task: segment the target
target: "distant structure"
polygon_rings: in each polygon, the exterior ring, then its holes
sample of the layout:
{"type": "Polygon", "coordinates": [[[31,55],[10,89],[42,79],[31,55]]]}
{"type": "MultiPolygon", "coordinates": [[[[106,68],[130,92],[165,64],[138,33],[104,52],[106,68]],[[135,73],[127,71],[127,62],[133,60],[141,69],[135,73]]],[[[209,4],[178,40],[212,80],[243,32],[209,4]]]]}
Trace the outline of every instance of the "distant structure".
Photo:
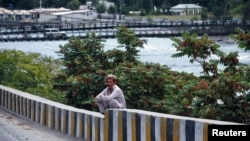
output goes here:
{"type": "Polygon", "coordinates": [[[56,16],[57,21],[62,22],[66,22],[64,23],[71,22],[82,22],[84,20],[93,20],[97,18],[97,13],[95,11],[86,9],[87,10],[76,10],[72,11],[60,12],[56,12],[51,14],[52,16],[56,16]]]}
{"type": "Polygon", "coordinates": [[[0,21],[30,21],[32,17],[31,13],[29,12],[31,11],[25,10],[10,10],[3,8],[0,7],[0,21]]]}
{"type": "Polygon", "coordinates": [[[58,17],[52,14],[54,13],[63,12],[67,12],[72,10],[62,7],[60,8],[40,8],[29,10],[29,11],[31,15],[31,19],[35,22],[45,22],[54,21],[58,21],[58,17]]]}
{"type": "MultiPolygon", "coordinates": [[[[0,7],[0,21],[7,22],[11,21],[12,22],[37,22],[41,23],[46,22],[77,22],[75,23],[80,22],[87,20],[94,20],[99,18],[102,19],[116,19],[117,14],[111,14],[107,12],[99,14],[97,13],[93,4],[91,1],[87,1],[85,5],[80,5],[78,10],[71,10],[63,7],[59,8],[46,8],[42,7],[42,0],[39,0],[40,7],[29,10],[10,10],[3,8],[0,7]]],[[[107,8],[110,8],[111,6],[115,7],[115,3],[105,1],[101,0],[103,1],[99,1],[99,3],[104,3],[107,8]]]]}
{"type": "Polygon", "coordinates": [[[95,9],[93,5],[93,2],[89,1],[88,2],[87,0],[86,5],[81,5],[79,6],[79,10],[87,10],[85,9],[94,10],[95,9]]]}
{"type": "Polygon", "coordinates": [[[174,15],[196,15],[201,14],[202,8],[202,7],[196,4],[180,4],[176,5],[170,8],[170,12],[174,15]]]}
{"type": "Polygon", "coordinates": [[[42,0],[39,1],[40,7],[41,9],[42,7],[42,0]]]}
{"type": "Polygon", "coordinates": [[[88,9],[88,8],[84,6],[80,8],[82,9],[76,10],[71,10],[63,7],[59,8],[38,8],[30,10],[10,10],[3,8],[0,7],[0,21],[7,22],[11,21],[12,22],[59,22],[77,22],[85,20],[92,20],[97,18],[97,13],[93,10],[88,9]]]}
{"type": "Polygon", "coordinates": [[[115,7],[115,4],[113,2],[103,1],[105,0],[100,0],[99,3],[100,4],[104,4],[106,6],[107,10],[105,13],[98,14],[98,18],[105,19],[116,19],[120,18],[118,16],[120,15],[116,14],[118,15],[112,14],[111,14],[107,12],[110,7],[115,7]]]}

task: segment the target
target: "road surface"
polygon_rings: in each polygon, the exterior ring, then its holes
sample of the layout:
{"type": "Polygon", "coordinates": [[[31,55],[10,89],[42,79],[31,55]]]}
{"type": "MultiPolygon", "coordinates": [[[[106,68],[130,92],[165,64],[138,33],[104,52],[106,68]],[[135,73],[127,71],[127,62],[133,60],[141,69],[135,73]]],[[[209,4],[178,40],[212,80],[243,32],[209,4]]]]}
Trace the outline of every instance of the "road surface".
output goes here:
{"type": "Polygon", "coordinates": [[[15,115],[7,112],[0,108],[0,141],[80,141],[80,139],[75,138],[68,135],[63,134],[58,131],[53,130],[46,127],[43,127],[37,123],[29,121],[30,120],[15,115]]]}

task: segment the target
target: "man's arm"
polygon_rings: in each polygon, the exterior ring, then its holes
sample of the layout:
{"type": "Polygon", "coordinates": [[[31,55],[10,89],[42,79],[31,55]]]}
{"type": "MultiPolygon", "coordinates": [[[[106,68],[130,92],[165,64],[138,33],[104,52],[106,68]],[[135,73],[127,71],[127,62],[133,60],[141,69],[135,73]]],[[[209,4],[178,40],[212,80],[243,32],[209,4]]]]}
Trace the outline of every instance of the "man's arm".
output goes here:
{"type": "Polygon", "coordinates": [[[98,94],[95,98],[95,101],[98,102],[102,101],[104,96],[104,92],[102,90],[102,92],[98,94]]]}
{"type": "Polygon", "coordinates": [[[109,95],[102,96],[102,100],[105,101],[109,101],[116,98],[117,97],[121,96],[122,95],[122,91],[118,89],[119,90],[115,89],[112,93],[113,94],[109,95]]]}

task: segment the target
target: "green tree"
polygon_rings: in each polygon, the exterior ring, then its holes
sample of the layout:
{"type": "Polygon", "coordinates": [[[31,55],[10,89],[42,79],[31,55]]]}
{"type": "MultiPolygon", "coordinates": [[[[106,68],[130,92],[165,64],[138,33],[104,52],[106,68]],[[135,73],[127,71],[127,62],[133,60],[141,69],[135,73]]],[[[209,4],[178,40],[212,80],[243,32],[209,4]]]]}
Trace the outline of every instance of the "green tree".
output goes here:
{"type": "Polygon", "coordinates": [[[1,76],[0,82],[1,84],[15,88],[24,91],[32,93],[36,95],[42,96],[56,101],[64,102],[64,95],[61,94],[54,90],[53,89],[53,81],[51,81],[54,77],[59,71],[60,67],[59,69],[60,64],[59,62],[54,60],[50,57],[44,57],[42,56],[38,53],[29,53],[27,54],[21,51],[13,50],[4,50],[0,52],[0,78],[1,76]]]}
{"type": "Polygon", "coordinates": [[[79,0],[73,0],[68,2],[66,7],[73,10],[79,9],[79,7],[81,3],[80,4],[79,0]]]}
{"type": "Polygon", "coordinates": [[[101,39],[93,33],[89,35],[86,39],[75,38],[71,38],[68,44],[61,46],[59,53],[64,55],[63,60],[65,68],[58,76],[56,80],[56,87],[66,92],[68,101],[68,104],[90,110],[96,110],[93,104],[93,97],[99,93],[105,86],[104,82],[104,78],[107,74],[112,73],[116,75],[119,79],[118,84],[124,91],[127,102],[129,108],[135,108],[139,109],[163,112],[167,111],[163,104],[166,99],[167,95],[173,95],[189,80],[195,79],[194,75],[182,74],[173,72],[166,66],[161,66],[160,64],[148,63],[143,63],[139,61],[137,57],[139,52],[138,48],[141,48],[146,41],[138,39],[132,30],[127,29],[127,28],[123,26],[118,28],[117,34],[117,38],[119,45],[117,48],[125,48],[125,50],[115,49],[109,50],[105,52],[101,43],[101,39]],[[182,86],[174,87],[173,84],[178,84],[179,80],[183,81],[182,86]]]}
{"type": "Polygon", "coordinates": [[[100,3],[96,5],[96,9],[97,13],[105,13],[107,10],[107,8],[105,4],[104,3],[100,3]]]}
{"type": "Polygon", "coordinates": [[[142,6],[145,10],[148,15],[152,10],[153,8],[153,1],[151,0],[144,0],[142,4],[142,6]]]}
{"type": "Polygon", "coordinates": [[[208,11],[205,7],[204,9],[203,7],[201,15],[202,20],[204,20],[208,19],[208,11]]]}
{"type": "Polygon", "coordinates": [[[118,31],[116,36],[119,44],[120,44],[120,47],[124,47],[125,48],[127,53],[126,54],[126,61],[131,62],[136,62],[137,60],[139,50],[136,48],[143,48],[143,44],[147,43],[146,42],[146,40],[142,40],[136,37],[134,31],[130,30],[124,26],[120,26],[122,27],[118,28],[118,31]]]}
{"type": "Polygon", "coordinates": [[[116,10],[114,6],[110,6],[108,9],[108,13],[111,14],[115,14],[117,10],[116,10]]]}
{"type": "Polygon", "coordinates": [[[246,20],[250,20],[250,12],[249,14],[250,6],[250,1],[248,1],[244,6],[242,11],[243,15],[243,19],[246,20]]]}
{"type": "Polygon", "coordinates": [[[236,30],[238,34],[232,35],[229,36],[238,42],[238,47],[245,50],[245,51],[250,50],[250,32],[247,32],[239,28],[236,28],[236,30]]]}
{"type": "MultiPolygon", "coordinates": [[[[126,35],[126,40],[120,40],[119,43],[126,45],[128,52],[124,52],[120,50],[115,49],[111,51],[104,52],[103,48],[102,41],[99,36],[94,33],[88,34],[87,38],[83,40],[76,38],[70,38],[69,43],[63,46],[60,46],[60,51],[58,52],[64,56],[62,59],[65,64],[66,68],[56,79],[56,87],[66,92],[68,103],[69,104],[77,107],[81,107],[87,109],[93,109],[93,96],[99,93],[104,86],[103,78],[111,71],[109,69],[115,68],[118,65],[127,61],[135,62],[135,57],[132,56],[137,54],[138,50],[136,50],[136,46],[142,46],[142,43],[139,39],[135,40],[136,36],[129,34],[123,34],[122,31],[125,32],[128,30],[119,29],[118,31],[119,35],[126,35]],[[131,42],[128,42],[128,39],[131,39],[131,42]]],[[[117,38],[123,38],[122,36],[117,38]]]]}
{"type": "Polygon", "coordinates": [[[93,96],[98,93],[99,93],[103,83],[102,76],[106,74],[104,70],[106,66],[105,64],[106,58],[103,49],[102,41],[99,36],[93,33],[88,34],[86,39],[82,40],[79,38],[73,38],[69,39],[69,43],[62,46],[60,46],[60,50],[58,53],[63,55],[62,61],[63,61],[66,68],[63,71],[56,79],[56,87],[66,92],[67,98],[67,104],[74,106],[83,108],[88,109],[93,109],[92,105],[93,103],[93,96]]]}
{"type": "MultiPolygon", "coordinates": [[[[228,121],[241,122],[245,119],[247,119],[250,117],[249,113],[250,109],[249,100],[250,96],[249,95],[250,86],[249,79],[249,66],[239,63],[238,56],[238,52],[231,52],[226,54],[219,50],[219,46],[213,41],[208,39],[208,35],[204,35],[200,38],[195,34],[191,34],[186,33],[182,35],[182,40],[178,38],[170,38],[175,42],[173,46],[177,49],[178,53],[174,54],[173,57],[177,57],[188,56],[191,63],[195,61],[201,64],[203,71],[204,75],[199,78],[199,81],[194,81],[188,85],[187,89],[185,89],[181,92],[182,96],[189,94],[188,99],[186,96],[186,100],[191,109],[191,116],[202,118],[208,118],[212,119],[228,121]],[[218,59],[209,59],[212,54],[218,57],[218,59]],[[222,64],[223,66],[222,70],[218,69],[218,64],[222,64]]],[[[178,110],[182,112],[182,109],[178,110]]],[[[177,98],[176,101],[179,102],[177,98]]]]}

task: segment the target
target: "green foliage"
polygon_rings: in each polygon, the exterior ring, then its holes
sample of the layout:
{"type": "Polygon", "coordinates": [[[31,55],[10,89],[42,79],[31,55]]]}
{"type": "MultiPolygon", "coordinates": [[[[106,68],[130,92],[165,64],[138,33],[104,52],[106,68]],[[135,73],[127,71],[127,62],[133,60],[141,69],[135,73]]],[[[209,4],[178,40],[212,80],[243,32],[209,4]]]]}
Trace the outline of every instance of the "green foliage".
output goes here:
{"type": "Polygon", "coordinates": [[[92,32],[86,39],[82,40],[78,38],[71,38],[68,44],[61,46],[60,53],[64,56],[63,61],[66,67],[64,71],[57,78],[57,87],[67,93],[68,104],[86,109],[97,110],[93,103],[93,97],[99,93],[105,86],[103,79],[107,74],[112,73],[118,76],[118,84],[124,91],[128,108],[133,108],[158,112],[212,119],[240,122],[249,117],[249,110],[250,68],[245,65],[240,64],[237,58],[238,56],[237,52],[226,54],[219,50],[219,46],[213,41],[209,40],[207,34],[200,37],[195,34],[184,33],[182,38],[171,38],[174,42],[173,46],[177,49],[177,53],[172,56],[177,57],[188,56],[191,63],[195,61],[201,64],[204,74],[198,78],[190,74],[174,72],[167,67],[152,63],[143,63],[136,59],[139,51],[137,48],[142,47],[146,40],[141,40],[135,36],[134,32],[122,26],[117,30],[117,39],[119,44],[118,48],[124,47],[125,51],[114,49],[103,52],[102,40],[92,32]],[[225,67],[220,71],[217,66],[221,64],[225,67]],[[209,59],[212,55],[219,59],[209,59]]]}
{"type": "Polygon", "coordinates": [[[208,10],[206,8],[202,8],[201,19],[204,20],[208,19],[208,10]]]}
{"type": "Polygon", "coordinates": [[[62,61],[63,60],[65,66],[65,70],[56,78],[56,82],[55,87],[62,90],[66,92],[67,97],[68,101],[67,103],[74,106],[83,108],[88,109],[94,109],[93,104],[93,97],[99,93],[105,86],[103,81],[105,76],[109,73],[115,68],[121,64],[125,62],[129,62],[133,63],[138,62],[133,55],[137,55],[138,51],[136,48],[138,46],[142,47],[142,41],[136,38],[134,34],[131,34],[131,31],[125,30],[122,28],[117,31],[122,35],[127,35],[118,37],[119,43],[126,46],[127,51],[123,51],[115,49],[104,52],[103,48],[103,44],[100,43],[105,40],[101,40],[99,36],[94,33],[88,34],[86,39],[74,38],[69,39],[69,43],[65,44],[64,46],[60,46],[60,50],[61,51],[57,52],[63,55],[62,61]],[[127,38],[134,42],[127,42],[127,38]],[[128,32],[129,34],[123,33],[128,32]],[[124,40],[120,38],[126,39],[124,40]]]}
{"type": "Polygon", "coordinates": [[[115,7],[111,5],[108,9],[108,13],[111,14],[115,14],[117,11],[115,7]]]}
{"type": "MultiPolygon", "coordinates": [[[[200,81],[191,81],[188,86],[186,82],[186,84],[188,89],[183,89],[180,91],[181,95],[176,99],[172,98],[175,102],[183,103],[179,100],[185,95],[185,102],[189,104],[190,109],[189,112],[192,116],[202,118],[207,118],[228,121],[241,122],[246,119],[250,118],[249,92],[250,88],[249,73],[250,67],[246,65],[239,63],[238,56],[238,52],[231,52],[226,54],[219,50],[219,46],[214,43],[214,41],[208,40],[207,35],[203,35],[202,37],[198,38],[196,34],[190,35],[184,32],[182,39],[176,38],[171,38],[174,42],[173,46],[175,47],[178,53],[174,54],[173,57],[189,56],[191,64],[194,61],[199,62],[203,68],[204,76],[201,76],[198,80],[200,81]],[[217,66],[219,64],[224,65],[223,70],[219,70],[217,66]],[[216,55],[219,59],[212,60],[210,57],[212,55],[216,55]]],[[[241,48],[246,48],[245,38],[240,38],[248,35],[241,32],[237,35],[232,35],[233,39],[238,39],[239,44],[241,48]]],[[[183,109],[180,109],[176,112],[183,112],[183,109]]],[[[182,106],[180,104],[178,107],[182,106]]]]}
{"type": "Polygon", "coordinates": [[[162,66],[158,64],[148,63],[145,64],[137,60],[139,50],[136,48],[141,48],[146,41],[140,39],[135,36],[134,32],[122,26],[123,27],[118,28],[117,35],[117,39],[119,44],[118,48],[124,47],[125,51],[114,49],[104,52],[103,49],[100,38],[93,33],[85,39],[73,38],[70,39],[68,44],[61,46],[59,53],[63,54],[64,57],[62,58],[66,68],[57,78],[56,83],[57,81],[56,87],[66,92],[68,101],[68,104],[86,109],[96,110],[93,104],[93,97],[99,93],[105,86],[104,81],[105,76],[110,73],[114,74],[119,78],[118,85],[123,89],[127,101],[127,105],[129,108],[133,108],[156,111],[163,112],[167,111],[162,104],[165,99],[166,95],[172,95],[179,89],[173,85],[177,79],[183,78],[183,85],[187,77],[196,78],[193,76],[191,77],[188,75],[181,77],[181,74],[174,72],[176,77],[172,76],[172,73],[167,66],[162,66]]]}
{"type": "MultiPolygon", "coordinates": [[[[166,76],[168,76],[170,72],[169,68],[165,66],[161,66],[158,64],[149,63],[143,64],[133,65],[135,64],[127,62],[122,64],[121,64],[111,72],[118,74],[120,79],[119,83],[122,88],[124,88],[125,96],[127,100],[128,107],[131,108],[141,109],[148,110],[156,110],[158,106],[159,105],[155,103],[157,103],[163,99],[166,92],[166,86],[165,88],[166,82],[167,82],[171,84],[168,80],[166,76]]],[[[156,111],[160,111],[160,108],[156,111]]]]}
{"type": "Polygon", "coordinates": [[[250,32],[246,33],[246,32],[239,28],[236,28],[236,30],[238,34],[232,35],[230,35],[230,37],[237,41],[239,49],[240,48],[245,49],[245,51],[250,50],[250,32]]]}
{"type": "MultiPolygon", "coordinates": [[[[246,119],[250,119],[250,106],[249,102],[250,98],[250,66],[239,62],[238,56],[238,52],[231,52],[227,54],[219,50],[219,46],[206,35],[199,37],[195,34],[184,33],[182,38],[170,38],[174,41],[173,45],[178,52],[171,57],[179,57],[188,56],[191,63],[198,62],[203,69],[203,75],[196,77],[191,74],[175,72],[170,70],[167,66],[153,63],[142,63],[137,58],[139,52],[138,48],[142,48],[146,41],[136,37],[133,31],[121,26],[117,31],[118,48],[124,47],[124,50],[115,49],[104,51],[103,40],[94,33],[88,34],[87,38],[83,39],[72,37],[67,44],[61,46],[58,53],[62,55],[62,62],[48,57],[43,57],[39,54],[35,53],[26,54],[20,51],[12,50],[10,51],[4,50],[0,52],[0,83],[9,86],[60,102],[65,102],[65,97],[66,94],[67,104],[77,107],[92,110],[98,110],[94,103],[93,98],[105,87],[104,78],[107,74],[115,74],[118,78],[118,85],[123,89],[126,99],[128,108],[146,110],[171,114],[228,121],[241,122],[246,119]],[[217,65],[222,65],[223,69],[219,69],[217,65]],[[210,59],[211,56],[216,56],[216,59],[210,59]],[[62,91],[60,93],[52,88],[62,91]]],[[[236,35],[231,35],[238,43],[240,48],[248,50],[248,33],[241,31],[236,35]]]]}
{"type": "Polygon", "coordinates": [[[136,48],[143,48],[143,44],[147,43],[146,42],[146,40],[142,40],[136,37],[134,31],[130,30],[124,26],[120,26],[122,27],[119,27],[116,35],[118,42],[120,45],[120,47],[125,47],[126,53],[125,57],[128,62],[136,62],[138,55],[139,50],[136,48]]]}
{"type": "Polygon", "coordinates": [[[193,62],[197,62],[202,66],[204,75],[212,78],[213,77],[217,77],[218,73],[218,66],[217,68],[218,62],[217,64],[215,59],[215,61],[207,61],[207,60],[212,54],[217,56],[220,57],[224,55],[224,53],[223,52],[219,50],[219,45],[218,45],[213,41],[208,39],[208,35],[205,34],[199,38],[197,34],[192,34],[191,36],[188,32],[183,33],[183,34],[181,39],[176,37],[172,37],[171,40],[175,41],[174,42],[173,46],[176,48],[177,52],[177,53],[172,55],[172,57],[179,57],[188,56],[189,59],[190,57],[190,62],[193,63],[193,62]]]}
{"type": "Polygon", "coordinates": [[[66,6],[66,7],[70,9],[75,10],[79,9],[79,6],[82,4],[78,1],[80,0],[72,0],[68,2],[66,6]]]}
{"type": "Polygon", "coordinates": [[[79,107],[83,107],[87,109],[92,109],[92,105],[93,101],[92,96],[100,92],[103,82],[102,78],[106,75],[105,68],[108,67],[106,62],[107,60],[103,50],[103,45],[101,44],[102,40],[94,33],[90,33],[92,34],[88,34],[86,39],[82,40],[79,38],[72,37],[66,45],[60,46],[60,50],[61,51],[57,52],[63,55],[62,59],[66,68],[63,71],[56,79],[55,87],[62,90],[66,92],[67,98],[68,99],[67,103],[74,106],[79,107]]]}
{"type": "Polygon", "coordinates": [[[100,3],[96,5],[96,9],[97,13],[105,13],[107,10],[107,8],[105,4],[104,3],[100,3]]]}
{"type": "Polygon", "coordinates": [[[242,12],[243,18],[245,20],[249,20],[250,18],[250,12],[249,14],[250,6],[250,1],[247,1],[244,5],[242,12]]]}
{"type": "Polygon", "coordinates": [[[21,51],[13,50],[1,50],[0,53],[0,84],[1,84],[15,88],[24,91],[37,95],[50,99],[61,102],[64,102],[64,95],[61,94],[54,90],[53,89],[53,82],[50,80],[58,73],[59,69],[60,62],[56,61],[49,57],[44,57],[37,53],[29,53],[27,54],[21,51]]]}

